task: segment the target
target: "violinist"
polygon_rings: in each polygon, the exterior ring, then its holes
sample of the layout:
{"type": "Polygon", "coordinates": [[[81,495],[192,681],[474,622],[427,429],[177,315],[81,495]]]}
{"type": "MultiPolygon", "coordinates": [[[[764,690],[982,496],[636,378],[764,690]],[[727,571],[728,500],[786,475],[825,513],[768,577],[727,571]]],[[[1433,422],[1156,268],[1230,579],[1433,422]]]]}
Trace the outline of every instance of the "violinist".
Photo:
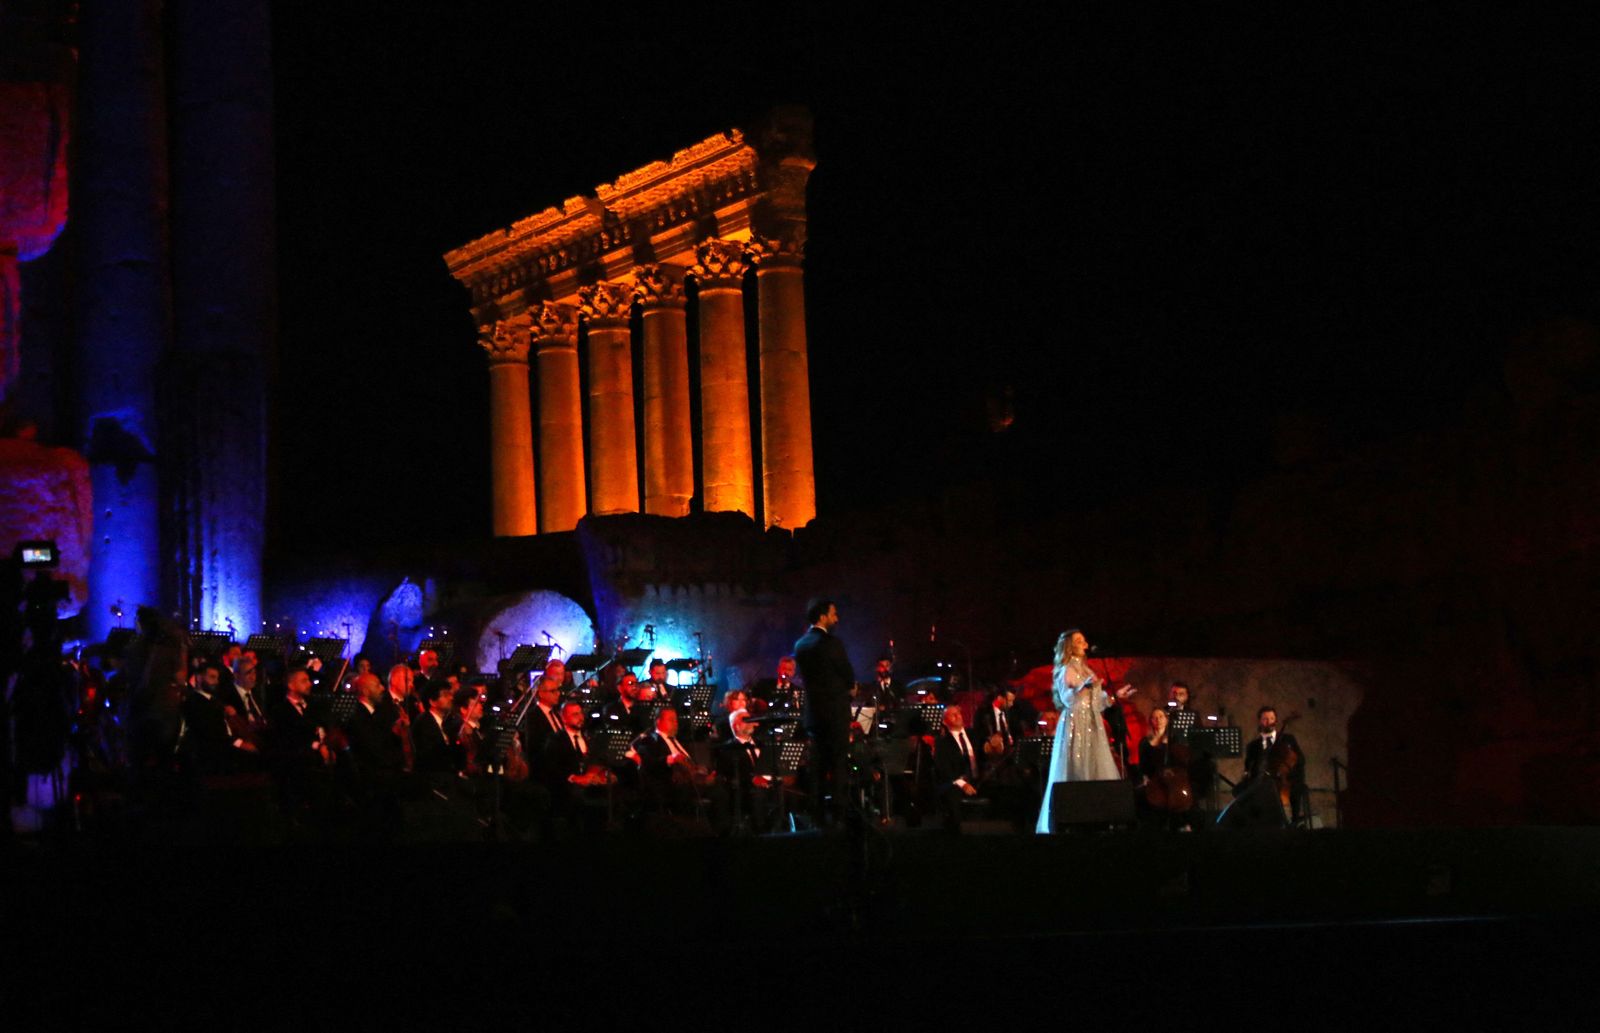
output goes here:
{"type": "Polygon", "coordinates": [[[389,702],[398,710],[407,723],[421,716],[423,709],[415,694],[415,673],[408,665],[398,664],[391,667],[387,677],[389,702]]]}
{"type": "Polygon", "coordinates": [[[411,732],[415,753],[415,771],[436,785],[446,782],[460,771],[463,765],[450,719],[454,710],[454,700],[444,679],[437,679],[429,682],[425,688],[423,701],[427,708],[423,715],[412,721],[411,732]]]}
{"type": "Polygon", "coordinates": [[[553,735],[561,735],[563,728],[559,707],[566,667],[559,661],[553,661],[546,667],[546,672],[533,689],[535,693],[535,705],[529,710],[522,732],[525,754],[535,771],[541,770],[544,748],[553,735]]]}
{"type": "Polygon", "coordinates": [[[288,673],[285,684],[286,694],[270,706],[270,731],[267,738],[268,755],[282,804],[291,816],[298,818],[301,810],[309,807],[315,813],[319,805],[326,806],[328,802],[327,770],[335,760],[325,730],[313,711],[311,702],[312,680],[308,670],[296,668],[288,673]]]}
{"type": "Polygon", "coordinates": [[[1276,709],[1270,705],[1264,705],[1258,711],[1258,734],[1246,747],[1244,767],[1247,781],[1263,777],[1272,777],[1279,781],[1281,794],[1286,796],[1292,809],[1292,820],[1301,819],[1306,794],[1305,775],[1305,755],[1294,735],[1280,729],[1276,709]]]}

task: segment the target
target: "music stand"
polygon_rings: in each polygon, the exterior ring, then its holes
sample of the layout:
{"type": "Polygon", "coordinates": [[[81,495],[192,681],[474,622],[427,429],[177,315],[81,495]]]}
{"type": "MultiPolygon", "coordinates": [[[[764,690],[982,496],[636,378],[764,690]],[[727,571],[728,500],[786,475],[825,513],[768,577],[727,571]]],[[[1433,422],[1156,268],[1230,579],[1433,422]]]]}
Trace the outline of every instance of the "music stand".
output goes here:
{"type": "Polygon", "coordinates": [[[1039,773],[1042,787],[1048,788],[1048,771],[1053,752],[1055,740],[1053,735],[1041,735],[1017,739],[1017,761],[1022,764],[1032,764],[1039,773]]]}
{"type": "Polygon", "coordinates": [[[311,654],[321,658],[325,665],[336,664],[342,660],[348,644],[346,639],[327,637],[310,637],[307,642],[305,647],[311,654]]]}
{"type": "Polygon", "coordinates": [[[618,728],[600,728],[591,733],[585,732],[586,736],[599,745],[598,753],[608,766],[615,766],[633,762],[626,756],[636,736],[631,730],[618,728]]]}
{"type": "Polygon", "coordinates": [[[213,631],[196,631],[190,633],[191,653],[210,659],[216,659],[221,657],[231,643],[231,637],[227,632],[213,631]]]}
{"type": "Polygon", "coordinates": [[[711,698],[713,691],[713,685],[695,685],[677,689],[674,693],[674,701],[680,710],[692,712],[708,712],[711,708],[711,698]]]}
{"type": "Polygon", "coordinates": [[[604,666],[604,660],[600,655],[592,653],[571,654],[566,661],[566,666],[569,671],[592,673],[604,666]]]}
{"type": "Polygon", "coordinates": [[[787,825],[788,813],[788,790],[782,786],[781,779],[786,776],[794,776],[800,767],[804,765],[808,759],[809,741],[803,740],[783,740],[778,745],[777,772],[780,780],[779,785],[780,812],[779,817],[780,825],[787,825]]]}
{"type": "Polygon", "coordinates": [[[1236,725],[1223,727],[1197,728],[1190,733],[1189,742],[1192,748],[1211,757],[1236,758],[1242,755],[1242,731],[1236,725]]]}
{"type": "Polygon", "coordinates": [[[916,716],[910,734],[936,734],[943,727],[943,715],[946,708],[941,704],[928,704],[924,703],[905,708],[916,716]]]}
{"type": "Polygon", "coordinates": [[[623,667],[634,668],[644,664],[651,656],[654,650],[647,648],[633,648],[619,651],[616,657],[617,662],[623,667]]]}
{"type": "Polygon", "coordinates": [[[517,645],[511,655],[501,664],[520,670],[538,669],[543,670],[548,664],[552,651],[552,647],[522,643],[517,645]]]}
{"type": "Polygon", "coordinates": [[[1186,740],[1189,735],[1195,730],[1198,714],[1194,711],[1181,709],[1170,712],[1171,738],[1181,737],[1186,740]]]}
{"type": "Polygon", "coordinates": [[[333,725],[340,726],[347,724],[354,713],[360,698],[358,693],[353,692],[335,691],[329,695],[329,708],[330,718],[333,725]]]}
{"type": "Polygon", "coordinates": [[[258,657],[274,654],[281,656],[287,653],[289,649],[289,640],[279,635],[264,633],[255,633],[250,635],[244,646],[246,650],[255,652],[258,657]]]}

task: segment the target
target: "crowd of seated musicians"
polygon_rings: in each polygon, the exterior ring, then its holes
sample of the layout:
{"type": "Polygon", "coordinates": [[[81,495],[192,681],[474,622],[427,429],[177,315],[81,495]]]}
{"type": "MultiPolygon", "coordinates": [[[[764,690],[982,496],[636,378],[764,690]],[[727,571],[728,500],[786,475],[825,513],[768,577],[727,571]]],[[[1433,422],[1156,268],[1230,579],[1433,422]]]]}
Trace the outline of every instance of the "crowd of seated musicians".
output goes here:
{"type": "MultiPolygon", "coordinates": [[[[484,736],[486,698],[476,686],[462,684],[465,671],[441,672],[436,654],[424,650],[416,667],[397,665],[381,680],[363,657],[346,685],[359,699],[344,722],[333,722],[317,665],[290,668],[268,703],[257,698],[255,658],[237,655],[197,665],[184,698],[175,755],[197,775],[270,773],[291,816],[326,818],[330,810],[354,810],[381,831],[392,831],[405,800],[440,801],[489,822],[488,783],[493,775],[495,819],[532,834],[557,828],[597,829],[607,817],[635,820],[657,816],[764,833],[805,794],[836,792],[780,767],[778,747],[761,731],[795,697],[794,660],[783,657],[774,677],[730,693],[691,729],[670,704],[665,665],[656,660],[645,682],[626,671],[596,719],[557,659],[532,682],[533,704],[528,707],[511,750],[497,752],[484,736]],[[622,756],[596,748],[596,725],[629,742],[622,756]]],[[[961,706],[945,702],[939,727],[890,734],[884,716],[907,704],[941,701],[908,693],[884,658],[851,696],[853,784],[844,791],[863,812],[886,824],[896,811],[915,823],[933,815],[955,831],[975,799],[986,801],[992,816],[1028,827],[1042,799],[1039,770],[1017,756],[1020,739],[1053,731],[1009,686],[989,692],[969,725],[961,706]]],[[[1167,713],[1158,707],[1127,776],[1142,787],[1159,780],[1170,758],[1167,713]]],[[[1252,744],[1251,764],[1258,768],[1276,733],[1270,708],[1263,708],[1262,738],[1252,744]]],[[[1167,704],[1172,711],[1191,709],[1187,687],[1177,683],[1167,704]]],[[[1180,826],[1170,815],[1150,815],[1146,818],[1180,826]]]]}

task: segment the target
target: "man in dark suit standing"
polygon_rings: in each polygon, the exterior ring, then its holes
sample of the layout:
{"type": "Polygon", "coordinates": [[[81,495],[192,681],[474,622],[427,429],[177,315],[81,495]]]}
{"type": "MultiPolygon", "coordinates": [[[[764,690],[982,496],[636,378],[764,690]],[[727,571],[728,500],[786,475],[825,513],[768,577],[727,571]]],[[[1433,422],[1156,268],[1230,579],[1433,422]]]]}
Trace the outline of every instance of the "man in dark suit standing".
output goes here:
{"type": "MultiPolygon", "coordinates": [[[[1286,748],[1286,754],[1295,757],[1288,774],[1290,784],[1291,820],[1297,820],[1301,817],[1305,795],[1305,756],[1296,738],[1278,727],[1278,718],[1274,707],[1267,705],[1258,709],[1258,734],[1245,748],[1245,769],[1248,781],[1252,783],[1258,779],[1270,779],[1267,769],[1269,760],[1275,747],[1286,748]]],[[[1244,795],[1245,785],[1235,790],[1236,797],[1244,795]]]]}
{"type": "Polygon", "coordinates": [[[820,828],[842,816],[849,793],[849,751],[850,695],[855,678],[844,644],[832,633],[840,619],[834,601],[818,598],[809,603],[806,615],[810,627],[793,647],[797,666],[806,689],[803,720],[810,742],[809,769],[811,773],[813,813],[820,828]]]}

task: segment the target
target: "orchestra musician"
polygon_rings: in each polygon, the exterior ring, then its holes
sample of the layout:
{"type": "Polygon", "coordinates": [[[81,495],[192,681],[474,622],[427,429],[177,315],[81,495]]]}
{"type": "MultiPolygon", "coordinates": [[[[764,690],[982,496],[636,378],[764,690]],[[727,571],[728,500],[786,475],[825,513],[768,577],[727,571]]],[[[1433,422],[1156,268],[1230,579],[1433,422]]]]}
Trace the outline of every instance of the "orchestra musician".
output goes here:
{"type": "Polygon", "coordinates": [[[445,680],[436,679],[428,682],[423,691],[424,713],[411,723],[411,733],[415,754],[415,771],[436,786],[446,783],[464,767],[450,721],[454,707],[454,700],[445,680]]]}
{"type": "Polygon", "coordinates": [[[769,706],[785,706],[792,702],[795,688],[794,678],[797,670],[797,658],[791,654],[778,659],[774,678],[760,679],[752,686],[751,695],[756,699],[769,706]]]}
{"type": "Polygon", "coordinates": [[[556,660],[547,665],[545,673],[534,687],[535,703],[529,710],[522,731],[522,738],[525,754],[537,775],[541,768],[544,748],[551,736],[561,734],[563,727],[559,711],[565,668],[561,661],[556,660]]]}
{"type": "Polygon", "coordinates": [[[623,729],[633,738],[648,732],[651,725],[648,706],[643,705],[643,693],[650,691],[646,682],[642,687],[634,673],[630,671],[622,674],[618,681],[618,697],[603,709],[600,719],[606,727],[623,729]]]}
{"type": "Polygon", "coordinates": [[[1246,782],[1265,777],[1281,776],[1291,807],[1291,820],[1299,820],[1303,815],[1305,798],[1307,794],[1305,776],[1305,756],[1295,736],[1279,727],[1278,716],[1274,706],[1265,705],[1258,709],[1258,729],[1256,737],[1246,746],[1244,762],[1246,782]]]}
{"type": "Polygon", "coordinates": [[[227,714],[219,694],[220,672],[215,665],[206,665],[195,676],[180,709],[182,728],[179,738],[179,749],[196,775],[205,776],[224,774],[237,770],[243,765],[238,758],[241,754],[258,752],[255,744],[229,727],[227,714]]]}
{"type": "Polygon", "coordinates": [[[933,759],[935,790],[947,832],[959,832],[961,825],[961,800],[977,796],[982,764],[979,751],[965,727],[964,716],[959,706],[952,704],[945,706],[941,731],[935,742],[933,759]]]}
{"type": "Polygon", "coordinates": [[[869,683],[873,692],[874,705],[879,707],[892,706],[903,701],[905,693],[905,684],[892,677],[892,661],[888,656],[878,658],[875,664],[873,681],[869,683]]]}
{"type": "Polygon", "coordinates": [[[688,750],[678,739],[679,724],[676,709],[668,705],[658,714],[653,731],[634,740],[631,752],[638,767],[640,795],[645,807],[650,810],[680,815],[692,814],[698,784],[704,781],[704,773],[698,770],[688,750]]]}
{"type": "Polygon", "coordinates": [[[398,664],[391,667],[387,677],[389,702],[396,708],[407,723],[422,715],[422,706],[415,693],[415,672],[407,664],[398,664]]]}
{"type": "Polygon", "coordinates": [[[327,802],[327,770],[335,760],[325,730],[312,709],[311,696],[313,684],[309,671],[296,668],[286,676],[285,695],[269,707],[269,731],[266,739],[269,762],[278,787],[280,802],[293,818],[303,808],[327,802]]]}
{"type": "Polygon", "coordinates": [[[711,739],[714,745],[724,743],[732,737],[731,720],[732,714],[737,711],[750,709],[751,703],[749,694],[744,689],[736,688],[727,692],[713,711],[713,722],[711,730],[711,739]]]}
{"type": "Polygon", "coordinates": [[[1013,728],[1011,713],[1016,699],[1016,691],[1014,687],[1006,685],[994,689],[989,693],[984,706],[980,707],[975,715],[973,732],[987,757],[996,758],[1012,748],[1017,736],[1023,734],[1021,730],[1013,728]]]}
{"type": "Polygon", "coordinates": [[[664,702],[671,700],[671,687],[668,683],[666,662],[660,659],[652,659],[648,669],[648,681],[638,684],[637,699],[641,702],[664,702]]]}
{"type": "Polygon", "coordinates": [[[776,774],[776,749],[763,750],[753,737],[756,726],[746,709],[738,708],[730,713],[727,723],[729,735],[716,749],[716,767],[718,792],[713,795],[715,822],[718,828],[728,828],[735,810],[746,817],[752,830],[759,834],[769,831],[774,810],[774,793],[782,790],[776,774]]]}
{"type": "Polygon", "coordinates": [[[352,685],[360,698],[344,730],[354,777],[359,821],[364,835],[369,838],[389,839],[398,831],[401,821],[399,798],[403,788],[410,746],[409,738],[400,720],[400,712],[389,697],[389,691],[375,674],[358,675],[352,685]]]}
{"type": "MultiPolygon", "coordinates": [[[[550,794],[550,817],[575,826],[580,823],[581,792],[586,788],[608,784],[612,778],[596,757],[591,759],[591,746],[584,732],[585,718],[584,707],[579,701],[573,700],[562,704],[559,711],[562,722],[562,730],[547,737],[538,769],[543,782],[550,794]]],[[[589,831],[598,831],[599,824],[589,823],[589,831]]]]}

